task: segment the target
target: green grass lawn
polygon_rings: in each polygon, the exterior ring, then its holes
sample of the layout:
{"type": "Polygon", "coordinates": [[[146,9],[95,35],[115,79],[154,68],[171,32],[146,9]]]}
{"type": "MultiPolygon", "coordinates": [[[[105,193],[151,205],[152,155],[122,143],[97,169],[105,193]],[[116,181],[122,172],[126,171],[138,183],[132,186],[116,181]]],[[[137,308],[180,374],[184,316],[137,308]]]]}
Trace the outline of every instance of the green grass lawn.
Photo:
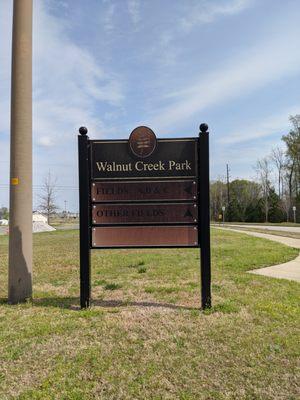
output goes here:
{"type": "Polygon", "coordinates": [[[300,227],[300,223],[288,222],[275,223],[271,222],[243,222],[237,221],[239,222],[226,222],[227,225],[232,225],[230,224],[239,225],[247,225],[251,226],[252,225],[271,226],[277,226],[296,227],[300,227]]]}
{"type": "Polygon", "coordinates": [[[199,312],[199,251],[194,249],[94,251],[92,258],[93,308],[83,311],[79,310],[78,231],[60,231],[34,235],[34,300],[22,305],[10,306],[6,305],[7,287],[7,237],[0,237],[0,399],[66,399],[209,399],[260,400],[277,399],[295,400],[300,398],[299,381],[300,287],[299,283],[247,274],[247,270],[283,262],[294,258],[299,252],[276,243],[227,231],[214,230],[212,239],[213,307],[210,311],[199,312]]]}
{"type": "MultiPolygon", "coordinates": [[[[284,237],[287,237],[295,239],[300,239],[300,233],[294,232],[275,230],[266,229],[252,228],[251,225],[246,227],[243,225],[244,226],[236,227],[232,227],[231,229],[236,229],[244,231],[249,231],[272,235],[284,237]]],[[[231,225],[225,225],[229,230],[231,225]]]]}

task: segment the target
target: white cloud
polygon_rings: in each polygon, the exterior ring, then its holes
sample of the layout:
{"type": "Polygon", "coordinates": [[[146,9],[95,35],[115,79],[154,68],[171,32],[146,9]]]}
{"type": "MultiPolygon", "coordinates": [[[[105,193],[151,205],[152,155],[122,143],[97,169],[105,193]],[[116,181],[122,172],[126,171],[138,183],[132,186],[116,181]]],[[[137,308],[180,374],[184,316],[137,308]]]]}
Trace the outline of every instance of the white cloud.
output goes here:
{"type": "Polygon", "coordinates": [[[115,4],[111,2],[109,2],[106,10],[104,16],[104,30],[109,34],[113,31],[115,27],[114,22],[115,8],[115,4]]]}
{"type": "Polygon", "coordinates": [[[140,1],[138,0],[128,0],[127,3],[128,11],[131,18],[132,22],[135,27],[135,29],[140,21],[140,1]]]}
{"type": "Polygon", "coordinates": [[[289,119],[290,115],[300,114],[300,104],[298,105],[289,107],[274,114],[268,116],[259,121],[255,121],[255,123],[250,124],[244,123],[241,127],[237,129],[231,134],[227,136],[223,137],[218,140],[218,143],[223,144],[233,144],[245,142],[256,139],[264,138],[280,132],[283,134],[287,132],[287,131],[291,125],[289,119]]]}
{"type": "Polygon", "coordinates": [[[210,106],[220,104],[232,99],[244,96],[271,83],[273,83],[288,76],[299,74],[300,64],[300,54],[298,50],[298,39],[300,32],[300,27],[296,25],[289,25],[283,30],[279,30],[277,34],[273,34],[272,37],[261,41],[259,45],[249,49],[233,59],[227,60],[215,70],[206,74],[199,79],[195,78],[184,89],[169,93],[165,97],[166,106],[152,112],[152,116],[153,126],[160,129],[165,128],[171,125],[179,124],[210,106]]]}
{"type": "Polygon", "coordinates": [[[42,146],[49,147],[53,146],[54,144],[53,139],[49,136],[41,136],[38,140],[38,144],[42,146]]]}
{"type": "Polygon", "coordinates": [[[9,100],[10,92],[10,85],[11,63],[11,38],[12,16],[12,2],[6,1],[2,1],[0,5],[0,17],[1,15],[0,24],[0,66],[1,64],[0,73],[1,90],[0,103],[0,111],[1,115],[0,122],[0,132],[8,132],[10,127],[10,104],[9,100]]]}
{"type": "Polygon", "coordinates": [[[216,1],[210,0],[203,1],[198,1],[194,7],[190,7],[185,17],[181,19],[181,25],[184,30],[188,31],[192,29],[192,28],[201,24],[210,23],[217,19],[218,17],[234,15],[239,13],[243,11],[250,6],[253,1],[251,0],[220,0],[216,1]]]}
{"type": "Polygon", "coordinates": [[[102,69],[89,51],[80,47],[68,38],[66,33],[68,22],[48,14],[42,2],[36,2],[34,25],[34,102],[34,132],[37,137],[47,137],[51,134],[53,143],[63,136],[71,135],[74,129],[82,124],[86,123],[97,132],[103,131],[103,125],[100,115],[96,115],[95,102],[101,106],[101,102],[113,106],[120,106],[124,97],[122,86],[117,77],[102,69]]]}
{"type": "MultiPolygon", "coordinates": [[[[39,137],[44,137],[50,134],[56,137],[67,132],[80,124],[87,122],[98,132],[103,130],[103,125],[95,107],[95,100],[101,107],[101,102],[114,108],[120,107],[124,98],[122,85],[117,77],[100,67],[93,55],[87,50],[80,47],[67,36],[68,21],[48,13],[44,2],[34,1],[33,39],[33,121],[34,135],[38,143],[40,143],[39,137]]],[[[9,132],[10,120],[9,121],[10,100],[11,36],[12,10],[12,5],[10,1],[1,2],[1,21],[0,25],[1,55],[1,67],[0,71],[1,87],[1,97],[0,101],[1,113],[4,117],[0,121],[0,132],[9,132]]]]}
{"type": "Polygon", "coordinates": [[[180,6],[172,24],[169,24],[161,30],[158,30],[159,34],[154,44],[145,50],[145,54],[150,58],[156,60],[157,64],[164,68],[176,65],[182,55],[183,48],[178,45],[178,42],[194,28],[198,29],[201,24],[213,23],[218,18],[225,18],[229,16],[238,14],[254,4],[255,0],[197,0],[194,2],[179,2],[180,6]]]}
{"type": "MultiPolygon", "coordinates": [[[[69,35],[69,21],[61,16],[55,16],[47,2],[39,1],[34,1],[33,28],[33,127],[34,149],[34,172],[39,171],[35,178],[36,184],[42,178],[44,171],[48,171],[50,164],[54,171],[56,167],[63,159],[68,172],[60,175],[60,181],[74,181],[76,174],[76,136],[79,126],[86,124],[94,137],[100,137],[111,130],[105,128],[101,116],[103,104],[105,110],[111,110],[115,112],[122,107],[124,97],[123,92],[123,85],[118,77],[102,67],[91,52],[79,46],[69,35]]],[[[12,4],[10,0],[0,1],[0,60],[1,66],[0,70],[1,88],[0,109],[1,113],[0,126],[0,135],[7,150],[9,146],[8,137],[10,126],[10,89],[12,4]]],[[[0,168],[1,177],[8,174],[8,162],[0,168]]]]}

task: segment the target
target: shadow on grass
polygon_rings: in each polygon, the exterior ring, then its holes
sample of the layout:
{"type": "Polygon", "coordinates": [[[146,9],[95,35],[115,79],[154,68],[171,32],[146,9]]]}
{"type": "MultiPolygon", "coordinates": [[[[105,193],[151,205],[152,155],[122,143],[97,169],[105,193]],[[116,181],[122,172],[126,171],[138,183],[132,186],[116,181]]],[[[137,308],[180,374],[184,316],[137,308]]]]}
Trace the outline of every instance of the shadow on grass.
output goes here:
{"type": "MultiPolygon", "coordinates": [[[[155,308],[161,308],[191,310],[199,310],[198,308],[179,305],[168,303],[151,302],[143,301],[133,301],[111,300],[107,300],[93,299],[91,302],[92,306],[107,308],[130,307],[155,308]]],[[[73,310],[80,311],[79,298],[77,297],[51,297],[47,298],[35,298],[26,302],[34,306],[45,307],[54,307],[73,310]]],[[[7,304],[7,298],[0,298],[0,304],[7,304]]]]}
{"type": "MultiPolygon", "coordinates": [[[[165,303],[144,301],[133,301],[111,300],[107,300],[93,299],[91,303],[93,306],[105,308],[130,307],[155,308],[165,308],[177,310],[179,309],[186,310],[199,310],[198,308],[179,305],[169,303],[165,303]]],[[[50,297],[46,298],[35,298],[26,302],[29,304],[40,307],[54,307],[73,310],[80,310],[79,299],[78,297],[50,297]]],[[[7,298],[0,298],[0,304],[7,304],[7,298]]]]}
{"type": "MultiPolygon", "coordinates": [[[[201,308],[166,303],[143,301],[134,301],[112,300],[93,299],[90,305],[103,308],[112,308],[129,307],[162,309],[165,308],[175,310],[202,311],[205,315],[209,315],[218,312],[225,314],[237,313],[241,308],[230,300],[226,302],[217,305],[205,310],[201,310],[201,308]]],[[[81,311],[81,310],[78,297],[47,297],[43,298],[35,298],[23,303],[30,305],[28,306],[43,307],[51,307],[71,310],[76,311],[81,311]]],[[[7,298],[0,298],[0,304],[7,304],[7,298]]],[[[90,309],[84,309],[82,311],[86,311],[90,309]]]]}

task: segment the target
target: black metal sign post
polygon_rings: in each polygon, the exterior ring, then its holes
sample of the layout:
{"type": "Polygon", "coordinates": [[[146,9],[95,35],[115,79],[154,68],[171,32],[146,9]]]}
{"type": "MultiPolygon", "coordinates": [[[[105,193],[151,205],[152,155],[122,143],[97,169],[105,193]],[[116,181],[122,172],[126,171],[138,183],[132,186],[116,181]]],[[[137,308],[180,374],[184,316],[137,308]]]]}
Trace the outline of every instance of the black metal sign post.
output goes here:
{"type": "Polygon", "coordinates": [[[80,222],[80,304],[81,308],[86,308],[90,306],[91,292],[91,266],[90,253],[91,245],[90,212],[90,162],[89,139],[87,135],[87,128],[81,127],[79,130],[80,135],[78,135],[78,151],[79,159],[78,157],[79,177],[79,200],[80,222]]]}
{"type": "Polygon", "coordinates": [[[210,231],[209,202],[209,149],[208,128],[207,124],[201,124],[199,137],[164,139],[157,139],[153,131],[146,127],[138,127],[131,134],[128,140],[90,140],[87,135],[87,129],[82,126],[79,130],[78,142],[79,160],[80,249],[80,302],[81,308],[89,307],[91,298],[91,265],[90,255],[91,249],[136,248],[192,248],[201,248],[201,304],[203,309],[211,307],[210,231]]]}
{"type": "Polygon", "coordinates": [[[199,219],[198,238],[200,247],[201,259],[201,302],[203,310],[211,307],[211,263],[210,240],[210,209],[209,194],[210,190],[209,177],[209,139],[208,124],[201,124],[200,129],[198,145],[198,201],[199,219]]]}

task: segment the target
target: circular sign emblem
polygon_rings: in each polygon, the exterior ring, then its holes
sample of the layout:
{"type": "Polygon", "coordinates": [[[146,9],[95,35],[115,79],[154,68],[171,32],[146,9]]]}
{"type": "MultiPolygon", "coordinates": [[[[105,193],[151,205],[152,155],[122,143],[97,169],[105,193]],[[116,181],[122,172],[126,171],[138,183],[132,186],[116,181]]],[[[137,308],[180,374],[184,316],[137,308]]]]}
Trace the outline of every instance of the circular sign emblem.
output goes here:
{"type": "Polygon", "coordinates": [[[149,128],[145,126],[139,126],[132,131],[129,138],[129,144],[130,148],[134,155],[141,158],[145,158],[151,155],[155,149],[157,141],[155,133],[149,128]]]}

